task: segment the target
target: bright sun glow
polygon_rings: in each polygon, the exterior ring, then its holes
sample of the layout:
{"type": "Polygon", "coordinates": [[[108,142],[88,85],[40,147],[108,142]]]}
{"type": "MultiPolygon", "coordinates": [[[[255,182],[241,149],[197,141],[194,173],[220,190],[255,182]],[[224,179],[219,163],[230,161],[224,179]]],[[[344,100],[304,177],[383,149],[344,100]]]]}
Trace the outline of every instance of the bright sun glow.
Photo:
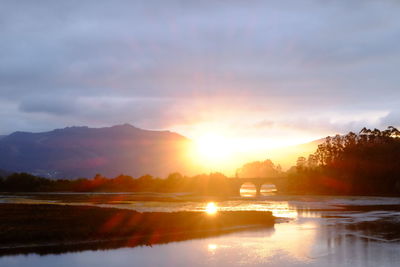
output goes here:
{"type": "Polygon", "coordinates": [[[290,146],[305,143],[314,140],[301,135],[297,136],[292,136],[278,135],[274,137],[264,137],[248,135],[241,136],[221,127],[217,125],[202,125],[202,127],[195,127],[196,131],[189,135],[190,139],[194,141],[188,149],[188,158],[201,170],[198,172],[220,172],[230,176],[234,176],[236,169],[248,162],[260,160],[270,159],[275,163],[281,165],[284,169],[294,165],[298,156],[311,153],[311,151],[292,151],[290,146]],[[286,156],[289,154],[294,156],[291,158],[286,156]]]}
{"type": "Polygon", "coordinates": [[[213,162],[220,162],[228,160],[230,155],[232,151],[232,147],[226,139],[220,136],[213,134],[208,134],[198,138],[196,141],[196,147],[198,155],[201,159],[206,161],[213,162]]]}
{"type": "Polygon", "coordinates": [[[216,213],[217,213],[217,207],[214,202],[209,202],[206,207],[205,209],[206,213],[212,215],[216,213]]]}

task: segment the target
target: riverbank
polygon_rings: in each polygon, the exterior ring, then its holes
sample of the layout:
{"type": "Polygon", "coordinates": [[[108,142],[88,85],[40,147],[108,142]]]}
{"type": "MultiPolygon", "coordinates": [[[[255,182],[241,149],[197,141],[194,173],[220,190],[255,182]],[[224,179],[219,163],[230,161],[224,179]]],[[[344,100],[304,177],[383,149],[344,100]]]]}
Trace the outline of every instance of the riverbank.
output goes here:
{"type": "Polygon", "coordinates": [[[102,208],[90,206],[49,205],[45,204],[0,204],[0,255],[35,252],[44,254],[89,249],[102,249],[119,247],[157,244],[221,234],[251,227],[262,226],[272,227],[275,219],[270,212],[251,211],[219,212],[212,214],[204,212],[141,212],[111,208],[102,208]]]}

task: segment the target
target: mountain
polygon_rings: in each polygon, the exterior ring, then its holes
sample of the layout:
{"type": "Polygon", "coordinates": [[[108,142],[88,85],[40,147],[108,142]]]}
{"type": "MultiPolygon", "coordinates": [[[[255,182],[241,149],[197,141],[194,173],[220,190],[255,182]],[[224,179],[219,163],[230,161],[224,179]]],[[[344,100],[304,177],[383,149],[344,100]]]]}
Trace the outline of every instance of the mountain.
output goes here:
{"type": "Polygon", "coordinates": [[[138,177],[145,174],[165,177],[170,172],[179,171],[184,173],[192,172],[192,167],[187,159],[188,148],[191,144],[190,140],[176,133],[165,131],[152,131],[140,129],[128,124],[103,128],[73,127],[38,133],[22,132],[15,132],[5,137],[0,139],[0,168],[13,171],[27,172],[48,177],[64,177],[68,178],[83,177],[92,177],[98,173],[108,177],[114,177],[122,173],[138,177]]]}

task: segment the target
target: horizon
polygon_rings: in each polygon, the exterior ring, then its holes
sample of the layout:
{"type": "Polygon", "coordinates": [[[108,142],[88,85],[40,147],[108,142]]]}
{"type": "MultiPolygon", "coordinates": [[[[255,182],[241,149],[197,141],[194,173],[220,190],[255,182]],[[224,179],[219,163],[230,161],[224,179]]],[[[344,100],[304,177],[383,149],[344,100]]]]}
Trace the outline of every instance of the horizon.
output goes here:
{"type": "MultiPolygon", "coordinates": [[[[249,143],[244,144],[242,143],[235,147],[234,140],[224,140],[222,136],[203,136],[203,139],[193,139],[178,132],[165,129],[144,129],[127,122],[113,125],[104,126],[76,125],[67,126],[43,131],[29,132],[27,133],[43,133],[72,128],[101,129],[128,126],[137,129],[146,131],[165,132],[175,133],[189,140],[191,143],[188,147],[185,145],[184,153],[187,158],[186,165],[196,165],[196,171],[203,173],[208,173],[219,172],[225,175],[233,177],[238,169],[250,162],[261,162],[267,160],[271,160],[276,165],[280,165],[285,172],[295,165],[298,157],[307,157],[311,154],[315,153],[318,146],[327,136],[321,136],[317,138],[300,142],[280,144],[276,144],[268,147],[262,146],[259,140],[252,140],[253,147],[249,147],[249,143]],[[244,151],[242,147],[248,147],[244,151]]],[[[345,133],[336,133],[328,136],[332,137],[336,135],[342,136],[352,131],[345,133]]],[[[188,173],[182,173],[192,175],[192,171],[188,173]]],[[[17,132],[27,132],[25,131],[14,131],[17,132]]]]}
{"type": "Polygon", "coordinates": [[[89,125],[74,125],[42,131],[29,132],[27,131],[15,131],[10,134],[17,132],[38,133],[43,133],[72,128],[101,129],[128,126],[137,129],[146,131],[167,132],[175,133],[191,141],[194,146],[189,146],[188,157],[190,162],[200,166],[203,171],[208,172],[220,172],[229,176],[233,176],[237,169],[249,162],[262,161],[269,159],[286,170],[295,165],[297,157],[302,156],[307,156],[314,151],[309,148],[305,148],[301,150],[296,149],[298,146],[307,145],[312,145],[313,142],[322,140],[326,137],[322,137],[304,142],[285,144],[281,146],[277,145],[269,147],[261,147],[257,140],[253,140],[254,145],[258,147],[258,149],[251,148],[247,150],[241,150],[242,144],[236,147],[232,146],[232,140],[222,140],[220,136],[206,136],[204,139],[196,140],[177,132],[169,130],[147,129],[140,128],[130,123],[121,123],[114,125],[93,127],[89,125]]]}

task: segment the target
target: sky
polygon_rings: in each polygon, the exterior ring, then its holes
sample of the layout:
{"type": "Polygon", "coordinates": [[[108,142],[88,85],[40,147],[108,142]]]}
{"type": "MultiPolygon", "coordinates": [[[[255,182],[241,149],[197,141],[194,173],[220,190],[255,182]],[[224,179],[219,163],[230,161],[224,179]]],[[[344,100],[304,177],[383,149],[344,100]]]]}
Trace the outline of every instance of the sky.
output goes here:
{"type": "Polygon", "coordinates": [[[285,145],[304,142],[332,134],[358,130],[365,126],[383,128],[389,125],[400,126],[400,100],[400,2],[387,0],[318,1],[314,0],[285,1],[229,0],[180,1],[174,0],[117,1],[96,0],[90,1],[0,0],[0,134],[8,134],[17,130],[38,132],[75,125],[98,127],[127,123],[146,129],[171,130],[194,139],[216,136],[247,147],[263,147],[285,145]]]}

